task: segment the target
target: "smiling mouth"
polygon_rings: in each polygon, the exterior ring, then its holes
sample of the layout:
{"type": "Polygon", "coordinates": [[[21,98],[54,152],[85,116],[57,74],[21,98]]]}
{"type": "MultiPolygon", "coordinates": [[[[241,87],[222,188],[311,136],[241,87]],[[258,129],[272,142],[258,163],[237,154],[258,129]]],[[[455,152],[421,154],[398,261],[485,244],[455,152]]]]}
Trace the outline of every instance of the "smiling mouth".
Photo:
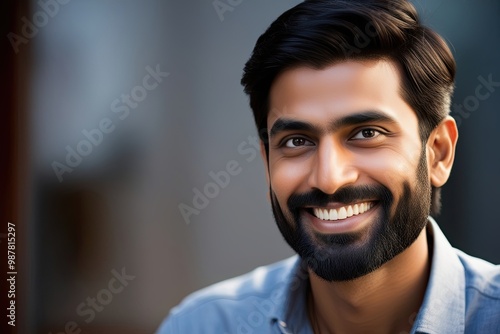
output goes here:
{"type": "Polygon", "coordinates": [[[334,221],[346,219],[350,217],[362,214],[370,210],[376,203],[372,201],[357,203],[352,205],[348,205],[336,208],[310,208],[306,210],[312,214],[316,217],[322,220],[327,221],[334,221]]]}

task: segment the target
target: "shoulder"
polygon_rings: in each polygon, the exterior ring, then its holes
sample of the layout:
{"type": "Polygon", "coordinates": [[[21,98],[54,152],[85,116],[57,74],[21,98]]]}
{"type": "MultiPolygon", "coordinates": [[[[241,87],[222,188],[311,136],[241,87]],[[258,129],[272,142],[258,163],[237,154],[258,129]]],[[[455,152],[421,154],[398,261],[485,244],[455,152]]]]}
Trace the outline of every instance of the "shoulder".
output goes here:
{"type": "Polygon", "coordinates": [[[500,332],[500,265],[495,265],[484,260],[468,255],[461,251],[457,250],[457,254],[464,268],[466,288],[466,329],[472,332],[500,332]]]}
{"type": "Polygon", "coordinates": [[[284,293],[285,287],[299,259],[295,256],[270,265],[257,268],[247,274],[220,282],[195,292],[188,296],[177,306],[172,309],[157,333],[165,334],[190,332],[203,333],[232,333],[235,328],[248,325],[246,320],[250,314],[256,310],[260,313],[261,318],[268,317],[279,305],[284,293]]]}
{"type": "Polygon", "coordinates": [[[266,266],[259,267],[244,275],[229,279],[215,284],[195,292],[188,296],[176,307],[172,309],[171,314],[188,313],[202,307],[206,304],[222,304],[233,301],[237,303],[254,296],[267,297],[275,290],[281,287],[291,275],[293,268],[297,261],[297,256],[266,266]]]}
{"type": "Polygon", "coordinates": [[[496,265],[479,258],[471,256],[459,250],[456,250],[458,256],[464,268],[466,281],[466,288],[475,290],[477,291],[486,297],[499,300],[500,302],[500,265],[496,265]]]}

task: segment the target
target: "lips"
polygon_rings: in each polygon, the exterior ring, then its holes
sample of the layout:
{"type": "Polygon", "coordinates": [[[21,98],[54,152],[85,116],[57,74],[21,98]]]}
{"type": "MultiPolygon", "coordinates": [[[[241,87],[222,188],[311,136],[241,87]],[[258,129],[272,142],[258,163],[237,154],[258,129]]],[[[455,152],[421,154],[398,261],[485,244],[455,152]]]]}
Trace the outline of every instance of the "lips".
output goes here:
{"type": "Polygon", "coordinates": [[[334,221],[341,220],[364,213],[370,210],[375,204],[373,201],[368,201],[366,202],[362,202],[350,205],[343,206],[335,208],[312,208],[311,213],[318,218],[325,221],[334,221]]]}

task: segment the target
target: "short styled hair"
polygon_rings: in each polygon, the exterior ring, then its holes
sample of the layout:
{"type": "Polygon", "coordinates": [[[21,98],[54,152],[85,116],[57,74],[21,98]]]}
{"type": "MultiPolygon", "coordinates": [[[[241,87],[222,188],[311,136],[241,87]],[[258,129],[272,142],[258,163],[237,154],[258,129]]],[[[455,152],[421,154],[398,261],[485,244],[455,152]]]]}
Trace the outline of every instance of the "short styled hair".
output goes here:
{"type": "MultiPolygon", "coordinates": [[[[267,126],[267,117],[269,110],[269,95],[271,87],[278,75],[289,69],[301,66],[322,69],[339,62],[351,60],[390,60],[398,67],[402,79],[401,96],[416,113],[419,121],[419,135],[424,145],[431,132],[450,112],[451,96],[453,92],[456,63],[452,54],[444,39],[432,30],[422,25],[415,7],[408,0],[307,0],[280,15],[258,39],[250,58],[245,65],[241,83],[249,98],[259,136],[268,151],[267,126]]],[[[432,187],[431,214],[438,214],[440,210],[440,189],[432,187]]]]}

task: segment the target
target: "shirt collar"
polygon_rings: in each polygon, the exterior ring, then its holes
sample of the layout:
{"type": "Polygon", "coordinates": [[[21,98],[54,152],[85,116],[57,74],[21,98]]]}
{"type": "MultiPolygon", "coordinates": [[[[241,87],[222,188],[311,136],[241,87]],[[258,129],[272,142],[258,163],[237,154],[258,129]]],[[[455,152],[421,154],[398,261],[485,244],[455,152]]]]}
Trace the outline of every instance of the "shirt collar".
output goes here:
{"type": "Polygon", "coordinates": [[[433,218],[429,216],[429,223],[427,227],[428,235],[428,242],[432,242],[433,247],[431,269],[428,284],[422,305],[416,319],[412,333],[463,333],[465,329],[465,275],[463,267],[455,251],[446,238],[433,218]]]}
{"type": "Polygon", "coordinates": [[[280,295],[277,305],[271,317],[271,321],[277,325],[282,333],[312,333],[307,314],[306,298],[309,285],[309,275],[306,265],[299,256],[295,256],[295,261],[287,278],[283,280],[284,284],[281,284],[279,288],[275,292],[280,295]]]}

